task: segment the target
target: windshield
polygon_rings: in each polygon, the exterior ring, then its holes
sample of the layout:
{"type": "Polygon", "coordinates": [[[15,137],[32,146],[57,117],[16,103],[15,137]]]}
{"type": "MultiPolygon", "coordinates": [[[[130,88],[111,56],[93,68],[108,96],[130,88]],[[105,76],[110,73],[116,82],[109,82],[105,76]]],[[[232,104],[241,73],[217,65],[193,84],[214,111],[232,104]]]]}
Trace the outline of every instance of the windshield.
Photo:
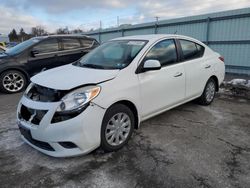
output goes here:
{"type": "Polygon", "coordinates": [[[9,54],[10,55],[14,55],[19,53],[28,48],[34,44],[40,41],[42,39],[40,38],[34,38],[27,40],[9,49],[7,49],[5,53],[9,54]]]}
{"type": "Polygon", "coordinates": [[[86,55],[78,62],[74,65],[78,66],[100,69],[122,69],[129,65],[136,56],[145,45],[148,41],[136,40],[124,40],[122,41],[111,41],[103,44],[86,55]]]}

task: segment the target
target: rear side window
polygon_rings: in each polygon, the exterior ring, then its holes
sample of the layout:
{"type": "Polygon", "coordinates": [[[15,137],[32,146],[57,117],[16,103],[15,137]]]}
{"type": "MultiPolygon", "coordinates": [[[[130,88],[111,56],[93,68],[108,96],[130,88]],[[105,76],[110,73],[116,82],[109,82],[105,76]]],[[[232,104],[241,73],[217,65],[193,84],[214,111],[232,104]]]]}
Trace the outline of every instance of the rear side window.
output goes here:
{"type": "Polygon", "coordinates": [[[35,50],[40,54],[43,53],[46,53],[55,52],[59,50],[58,43],[57,39],[49,39],[41,42],[32,49],[35,50]]]}
{"type": "Polygon", "coordinates": [[[183,54],[184,60],[188,60],[198,58],[203,56],[204,52],[204,47],[200,45],[190,41],[184,40],[179,40],[180,42],[183,54]]]}
{"type": "Polygon", "coordinates": [[[63,47],[64,45],[64,50],[68,50],[80,48],[81,47],[80,43],[78,39],[70,38],[66,39],[68,38],[64,39],[62,39],[63,47]]]}
{"type": "Polygon", "coordinates": [[[89,48],[93,46],[94,42],[93,40],[87,39],[81,39],[82,46],[85,48],[89,48]]]}
{"type": "Polygon", "coordinates": [[[161,65],[163,66],[175,63],[177,61],[177,57],[176,48],[174,40],[170,39],[172,40],[167,39],[169,40],[165,40],[158,43],[150,50],[146,56],[144,61],[149,59],[156,60],[160,61],[161,65]]]}

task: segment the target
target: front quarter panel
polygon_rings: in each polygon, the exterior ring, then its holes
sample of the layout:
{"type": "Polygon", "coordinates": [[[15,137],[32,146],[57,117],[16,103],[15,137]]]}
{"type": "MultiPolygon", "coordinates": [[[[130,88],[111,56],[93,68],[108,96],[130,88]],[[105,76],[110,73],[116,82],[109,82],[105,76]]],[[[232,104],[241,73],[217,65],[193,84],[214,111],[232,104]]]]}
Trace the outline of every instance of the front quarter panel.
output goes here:
{"type": "Polygon", "coordinates": [[[101,91],[97,98],[94,99],[93,102],[99,105],[104,108],[108,108],[113,104],[119,101],[126,100],[127,100],[133,103],[137,108],[137,110],[139,110],[138,105],[139,107],[139,94],[138,79],[136,75],[134,73],[134,76],[129,75],[128,70],[121,71],[120,72],[117,77],[112,80],[100,84],[101,88],[101,91]]]}

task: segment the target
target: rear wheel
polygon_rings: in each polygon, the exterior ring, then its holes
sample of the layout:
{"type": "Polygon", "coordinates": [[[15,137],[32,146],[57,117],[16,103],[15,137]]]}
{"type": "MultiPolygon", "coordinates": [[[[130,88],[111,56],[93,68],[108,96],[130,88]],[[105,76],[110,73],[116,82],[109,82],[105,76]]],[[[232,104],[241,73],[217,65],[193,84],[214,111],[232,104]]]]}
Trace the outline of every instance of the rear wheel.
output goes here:
{"type": "Polygon", "coordinates": [[[102,124],[101,133],[101,148],[106,151],[114,151],[118,150],[124,146],[128,141],[131,136],[134,129],[135,121],[135,119],[133,114],[131,110],[126,106],[122,104],[115,104],[109,108],[105,114],[102,124]]]}
{"type": "Polygon", "coordinates": [[[210,78],[207,82],[202,95],[201,96],[198,100],[201,105],[208,105],[212,103],[214,99],[216,91],[216,83],[214,79],[210,78]]]}
{"type": "Polygon", "coordinates": [[[27,80],[24,74],[19,71],[13,70],[3,72],[0,76],[0,90],[5,93],[16,93],[22,91],[26,88],[27,82],[27,80]]]}

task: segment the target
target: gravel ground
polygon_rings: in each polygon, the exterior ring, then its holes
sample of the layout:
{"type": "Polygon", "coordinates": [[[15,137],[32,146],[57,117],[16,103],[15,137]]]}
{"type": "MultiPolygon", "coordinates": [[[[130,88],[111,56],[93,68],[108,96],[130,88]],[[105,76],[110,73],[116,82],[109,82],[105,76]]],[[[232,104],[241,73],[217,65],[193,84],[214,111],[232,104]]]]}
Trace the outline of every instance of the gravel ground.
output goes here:
{"type": "Polygon", "coordinates": [[[191,102],[164,113],[147,121],[142,123],[140,129],[136,131],[127,146],[118,152],[108,153],[104,153],[100,150],[97,150],[88,155],[71,158],[55,158],[47,156],[33,149],[22,141],[16,123],[15,115],[16,109],[16,105],[21,95],[6,95],[0,94],[0,101],[0,187],[115,187],[203,187],[250,187],[250,102],[244,99],[232,98],[222,95],[218,96],[212,105],[205,107],[191,102]]]}

